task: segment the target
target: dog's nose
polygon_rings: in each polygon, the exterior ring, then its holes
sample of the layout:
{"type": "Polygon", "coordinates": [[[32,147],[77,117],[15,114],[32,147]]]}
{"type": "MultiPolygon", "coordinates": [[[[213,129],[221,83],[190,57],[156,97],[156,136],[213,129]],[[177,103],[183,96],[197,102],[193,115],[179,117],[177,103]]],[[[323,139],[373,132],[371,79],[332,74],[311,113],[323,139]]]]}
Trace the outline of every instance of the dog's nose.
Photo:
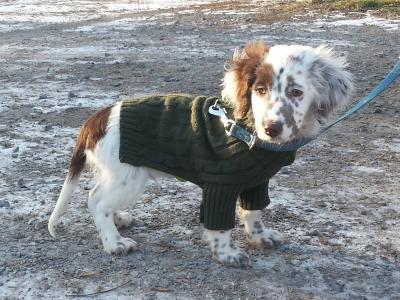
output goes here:
{"type": "Polygon", "coordinates": [[[273,138],[276,137],[282,133],[283,127],[283,123],[279,121],[264,121],[263,124],[265,129],[265,133],[269,136],[273,138]]]}

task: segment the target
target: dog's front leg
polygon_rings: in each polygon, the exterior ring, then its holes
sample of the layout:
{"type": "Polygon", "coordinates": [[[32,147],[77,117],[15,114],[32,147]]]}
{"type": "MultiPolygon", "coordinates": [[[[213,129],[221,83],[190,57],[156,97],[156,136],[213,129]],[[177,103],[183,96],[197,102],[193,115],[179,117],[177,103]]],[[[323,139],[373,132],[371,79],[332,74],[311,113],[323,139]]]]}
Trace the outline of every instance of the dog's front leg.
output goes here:
{"type": "Polygon", "coordinates": [[[282,237],[277,231],[273,230],[267,229],[263,222],[261,218],[262,213],[261,210],[247,210],[240,208],[240,218],[245,228],[245,232],[247,233],[248,239],[249,244],[255,247],[260,248],[269,248],[282,243],[282,237]]]}
{"type": "Polygon", "coordinates": [[[251,264],[251,260],[247,253],[235,245],[231,238],[231,230],[206,230],[206,238],[208,241],[212,252],[213,258],[222,264],[227,266],[240,267],[249,267],[251,264]]]}

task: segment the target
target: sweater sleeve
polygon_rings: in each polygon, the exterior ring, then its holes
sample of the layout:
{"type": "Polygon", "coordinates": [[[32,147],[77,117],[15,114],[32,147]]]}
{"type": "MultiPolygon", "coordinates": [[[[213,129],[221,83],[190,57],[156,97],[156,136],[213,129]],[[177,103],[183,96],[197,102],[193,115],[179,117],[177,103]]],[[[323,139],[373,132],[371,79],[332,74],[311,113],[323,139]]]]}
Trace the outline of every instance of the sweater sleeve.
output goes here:
{"type": "Polygon", "coordinates": [[[211,230],[228,230],[234,228],[236,204],[238,197],[242,188],[240,186],[232,185],[210,184],[205,184],[203,187],[203,199],[201,207],[200,218],[203,223],[205,228],[211,230]]]}
{"type": "Polygon", "coordinates": [[[240,207],[246,210],[260,210],[266,207],[267,207],[270,202],[270,200],[268,194],[268,180],[267,182],[257,186],[244,190],[240,195],[240,207]]]}

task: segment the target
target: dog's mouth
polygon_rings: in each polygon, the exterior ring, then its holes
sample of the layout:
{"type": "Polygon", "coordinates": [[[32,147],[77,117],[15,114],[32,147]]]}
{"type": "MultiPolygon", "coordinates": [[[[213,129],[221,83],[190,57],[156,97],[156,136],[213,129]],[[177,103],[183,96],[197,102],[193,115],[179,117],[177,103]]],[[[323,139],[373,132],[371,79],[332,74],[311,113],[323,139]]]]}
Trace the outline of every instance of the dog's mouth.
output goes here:
{"type": "Polygon", "coordinates": [[[256,131],[258,138],[262,141],[267,143],[278,144],[285,144],[289,143],[303,140],[313,136],[318,133],[318,126],[312,126],[309,128],[302,127],[295,124],[289,127],[282,122],[270,121],[264,121],[256,127],[256,131]],[[313,134],[307,134],[311,132],[313,134]]]}
{"type": "Polygon", "coordinates": [[[261,135],[258,131],[257,134],[257,135],[260,140],[264,142],[276,144],[283,144],[289,142],[289,141],[284,139],[280,136],[272,137],[268,135],[264,132],[261,132],[261,135]]]}
{"type": "Polygon", "coordinates": [[[301,140],[306,137],[302,135],[296,135],[292,134],[288,137],[286,137],[282,134],[275,136],[271,136],[266,134],[264,130],[260,130],[262,131],[257,130],[257,137],[263,142],[264,142],[278,145],[283,144],[281,145],[301,140]]]}

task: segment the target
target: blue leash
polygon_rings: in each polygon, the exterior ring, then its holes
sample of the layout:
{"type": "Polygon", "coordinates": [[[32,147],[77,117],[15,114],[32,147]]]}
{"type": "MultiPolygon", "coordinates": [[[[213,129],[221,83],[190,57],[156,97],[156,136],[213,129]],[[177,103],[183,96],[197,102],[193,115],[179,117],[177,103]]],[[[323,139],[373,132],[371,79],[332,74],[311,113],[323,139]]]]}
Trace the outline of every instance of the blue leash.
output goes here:
{"type": "Polygon", "coordinates": [[[399,59],[393,69],[368,95],[364,97],[355,105],[341,117],[328,126],[323,129],[321,133],[326,131],[338,123],[347,118],[365,106],[369,103],[391,85],[397,78],[400,74],[400,59],[399,59]]]}
{"type": "Polygon", "coordinates": [[[318,137],[332,127],[355,113],[368,104],[390,86],[397,78],[400,74],[400,59],[399,59],[393,69],[368,95],[364,97],[355,105],[342,116],[329,125],[323,128],[319,134],[313,137],[294,141],[283,144],[275,144],[266,142],[261,140],[254,134],[249,133],[248,131],[231,120],[227,119],[225,110],[216,104],[209,107],[209,113],[213,115],[219,116],[224,124],[227,134],[232,136],[246,143],[250,149],[254,147],[276,152],[283,152],[294,151],[302,147],[318,137]]]}

